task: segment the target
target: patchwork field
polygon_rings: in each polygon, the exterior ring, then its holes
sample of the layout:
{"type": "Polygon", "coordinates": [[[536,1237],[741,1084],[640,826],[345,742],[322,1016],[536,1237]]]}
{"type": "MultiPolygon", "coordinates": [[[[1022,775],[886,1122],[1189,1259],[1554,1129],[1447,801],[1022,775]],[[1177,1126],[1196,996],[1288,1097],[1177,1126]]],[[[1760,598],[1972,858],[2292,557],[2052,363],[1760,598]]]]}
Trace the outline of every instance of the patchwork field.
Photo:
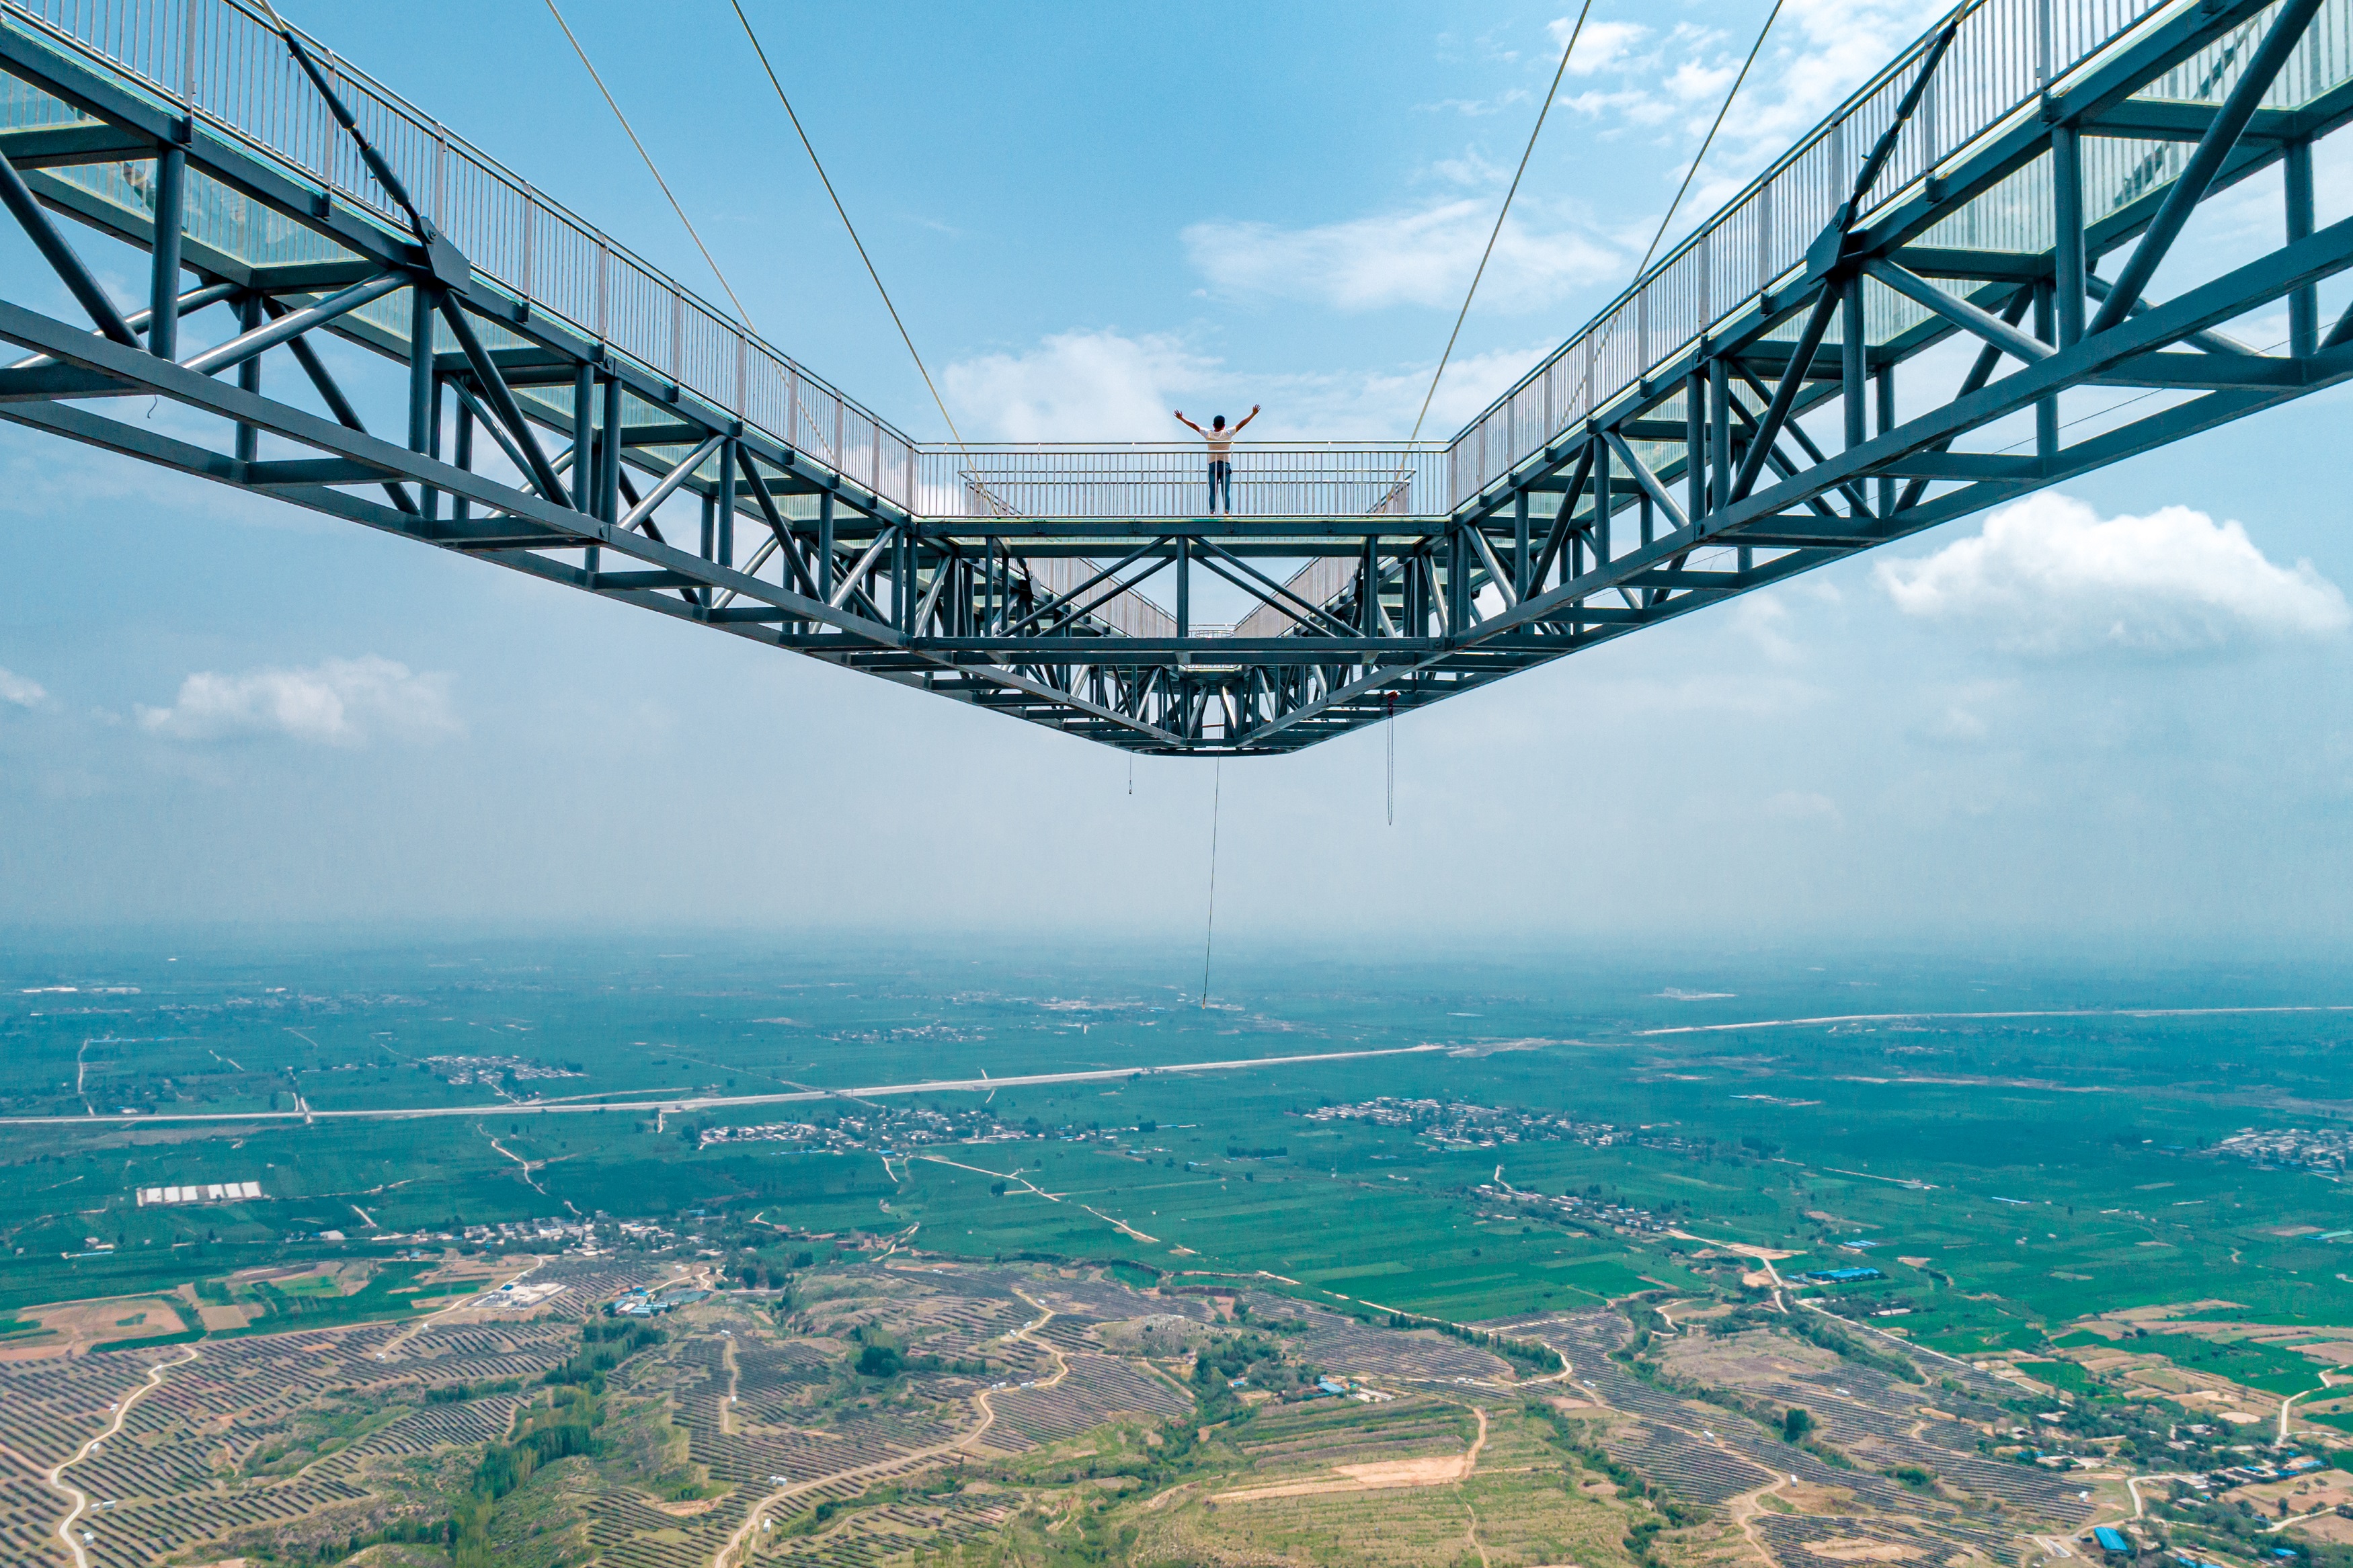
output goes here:
{"type": "Polygon", "coordinates": [[[0,1002],[0,1543],[63,1564],[56,1523],[76,1502],[46,1478],[155,1373],[119,1432],[75,1468],[93,1563],[356,1560],[439,1568],[806,1561],[1626,1563],[1630,1568],[2055,1563],[2108,1520],[2227,1564],[2259,1562],[2280,1541],[2334,1568],[2338,1518],[2308,1472],[2274,1481],[2251,1467],[2353,1449],[2353,1227],[2339,1169],[2275,1163],[2349,1119],[2339,1018],[2280,978],[2120,978],[2139,1010],[2017,968],[1548,972],[1479,961],[1429,973],[1324,965],[1312,994],[1281,964],[1228,970],[1210,1008],[1147,971],[978,951],[955,962],[831,951],[681,960],[640,953],[121,958],[101,975],[27,959],[0,1002]],[[638,1284],[717,1291],[660,1316],[659,1342],[583,1340],[617,1290],[638,1284]]]}

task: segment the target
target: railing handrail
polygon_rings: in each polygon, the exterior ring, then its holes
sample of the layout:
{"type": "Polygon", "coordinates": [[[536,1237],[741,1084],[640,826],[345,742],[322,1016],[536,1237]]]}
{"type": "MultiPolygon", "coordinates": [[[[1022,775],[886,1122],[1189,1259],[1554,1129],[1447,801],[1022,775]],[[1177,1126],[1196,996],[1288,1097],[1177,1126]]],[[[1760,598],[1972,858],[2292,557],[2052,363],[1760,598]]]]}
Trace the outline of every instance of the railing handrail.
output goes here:
{"type": "MultiPolygon", "coordinates": [[[[1016,442],[1012,441],[914,442],[914,450],[923,455],[955,455],[988,452],[1117,451],[1202,451],[1201,437],[1162,440],[1098,441],[1086,440],[1016,442]]],[[[1237,449],[1440,454],[1449,449],[1450,443],[1442,440],[1267,439],[1256,440],[1235,437],[1230,445],[1237,449]]]]}
{"type": "MultiPolygon", "coordinates": [[[[1447,444],[1451,447],[1517,396],[1587,337],[1605,328],[1611,319],[1716,229],[1728,216],[1756,197],[1823,141],[1905,67],[1917,58],[1938,32],[1959,15],[1978,9],[1988,0],[1965,0],[1849,95],[1818,124],[1648,267],[1592,315],[1588,321],[1467,422],[1447,444]]],[[[1604,396],[1597,390],[1593,406],[1603,406],[1615,393],[1604,396]]]]}
{"type": "MultiPolygon", "coordinates": [[[[569,227],[609,258],[617,258],[673,300],[672,316],[683,307],[721,324],[809,387],[838,403],[907,450],[916,444],[899,428],[767,341],[730,310],[721,309],[538,187],[302,29],[296,29],[338,82],[358,87],[383,110],[448,153],[456,153],[486,177],[504,184],[540,213],[569,227]]],[[[324,172],[215,110],[193,78],[187,56],[200,34],[196,7],[219,6],[276,37],[275,22],[248,0],[162,0],[136,26],[182,54],[182,83],[175,87],[39,13],[29,0],[0,0],[0,12],[82,58],[93,61],[169,105],[185,110],[212,131],[267,158],[300,182],[320,187],[404,238],[407,229],[400,216],[356,183],[338,177],[334,162],[324,172]]],[[[655,375],[681,380],[675,368],[647,363],[600,324],[583,321],[535,293],[531,277],[511,278],[483,257],[469,256],[476,270],[538,311],[554,316],[587,338],[638,361],[655,375]]],[[[798,450],[807,445],[797,430],[769,432],[798,450]]],[[[722,397],[730,413],[748,417],[748,412],[722,397]]],[[[121,37],[124,28],[105,29],[121,37]]]]}
{"type": "MultiPolygon", "coordinates": [[[[1438,486],[1451,510],[1578,420],[1590,417],[1787,276],[1837,199],[1894,93],[1939,30],[1963,30],[1924,110],[1861,209],[1873,214],[1912,189],[1926,173],[2030,111],[2036,99],[2146,25],[2201,0],[1964,0],[1906,47],[1448,442],[1232,438],[1239,454],[1384,455],[1398,459],[1401,481],[1438,486]],[[1724,236],[1722,280],[1711,245],[1724,236]]],[[[807,451],[900,504],[923,510],[922,468],[949,458],[982,468],[998,455],[1199,455],[1200,440],[919,443],[755,332],[316,39],[311,43],[364,121],[489,284],[797,450],[807,451]]],[[[295,84],[272,18],[250,0],[0,0],[0,19],[198,121],[397,236],[407,230],[308,89],[295,84]]]]}
{"type": "MultiPolygon", "coordinates": [[[[1753,205],[1768,213],[1770,195],[1804,162],[1845,130],[1919,59],[1943,29],[1960,26],[2003,0],[1961,0],[1750,182],[1617,294],[1581,328],[1463,426],[1447,444],[1451,452],[1461,447],[1597,336],[1605,343],[1630,310],[1639,313],[1651,290],[1753,205]]],[[[2068,20],[2102,5],[2128,14],[2119,25],[2094,36],[2063,59],[2052,48],[2052,30],[2062,25],[2052,0],[2042,0],[2033,12],[2040,30],[2035,89],[2007,100],[1957,133],[1918,170],[1905,167],[1901,154],[1858,204],[1858,216],[1886,207],[1936,164],[1980,140],[2030,108],[2038,96],[2161,14],[2188,7],[2200,0],[2075,0],[2068,20]]],[[[1581,414],[1588,417],[1647,378],[1650,370],[1678,353],[1695,333],[1670,330],[1659,352],[1641,353],[1632,371],[1587,388],[1581,414]]],[[[1784,265],[1748,286],[1728,292],[1725,308],[1703,310],[1700,334],[1736,313],[1790,270],[1784,265]]],[[[1541,446],[1542,440],[1512,452],[1505,466],[1520,461],[1541,446]]],[[[1858,145],[1848,145],[1844,154],[1856,156],[1858,145]]],[[[1458,484],[1454,500],[1466,499],[1458,484]]]]}

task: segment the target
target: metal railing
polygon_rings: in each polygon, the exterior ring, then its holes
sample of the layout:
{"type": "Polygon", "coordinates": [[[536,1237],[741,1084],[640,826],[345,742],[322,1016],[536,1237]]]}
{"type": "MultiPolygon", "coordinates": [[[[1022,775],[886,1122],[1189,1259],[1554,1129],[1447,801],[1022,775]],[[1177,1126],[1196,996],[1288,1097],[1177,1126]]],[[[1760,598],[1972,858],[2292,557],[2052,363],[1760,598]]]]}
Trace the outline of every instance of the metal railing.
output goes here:
{"type": "MultiPolygon", "coordinates": [[[[1870,149],[1889,123],[1929,39],[1925,37],[1901,56],[1462,431],[1449,446],[1449,499],[1457,507],[1565,430],[1598,411],[1793,270],[1845,200],[1870,149]]],[[[1977,0],[1961,7],[1955,40],[1889,162],[1860,205],[1864,214],[1884,206],[1941,163],[2034,106],[2043,89],[2102,54],[2138,23],[2196,0],[1977,0]]]]}
{"type": "MultiPolygon", "coordinates": [[[[1202,517],[1208,511],[1208,458],[1204,442],[925,446],[918,449],[918,511],[928,517],[984,519],[994,517],[1143,519],[1202,517]]],[[[1446,447],[1440,443],[1235,443],[1231,448],[1231,510],[1237,517],[1434,515],[1448,510],[1442,480],[1446,447]]]]}
{"type": "MultiPolygon", "coordinates": [[[[530,184],[304,34],[363,127],[422,206],[482,276],[508,293],[566,324],[904,508],[915,491],[914,446],[904,435],[530,184]]],[[[291,175],[406,235],[406,224],[268,21],[241,0],[0,0],[0,18],[108,68],[138,89],[278,164],[291,175]]]]}
{"type": "MultiPolygon", "coordinates": [[[[1308,562],[1282,584],[1289,595],[1318,607],[1329,607],[1354,590],[1360,572],[1359,561],[1354,557],[1316,556],[1308,562]]],[[[1245,638],[1269,638],[1292,635],[1296,629],[1309,624],[1307,619],[1281,601],[1258,605],[1236,625],[1231,635],[1245,638]]]]}
{"type": "MultiPolygon", "coordinates": [[[[1131,588],[1102,600],[1088,614],[1088,620],[1104,626],[1122,636],[1171,639],[1178,634],[1176,616],[1145,591],[1131,588]]],[[[1101,563],[1082,557],[1035,557],[1023,560],[1022,567],[1041,604],[1077,591],[1102,571],[1101,563]]],[[[1214,635],[1211,629],[1197,625],[1191,628],[1195,636],[1214,635]]]]}

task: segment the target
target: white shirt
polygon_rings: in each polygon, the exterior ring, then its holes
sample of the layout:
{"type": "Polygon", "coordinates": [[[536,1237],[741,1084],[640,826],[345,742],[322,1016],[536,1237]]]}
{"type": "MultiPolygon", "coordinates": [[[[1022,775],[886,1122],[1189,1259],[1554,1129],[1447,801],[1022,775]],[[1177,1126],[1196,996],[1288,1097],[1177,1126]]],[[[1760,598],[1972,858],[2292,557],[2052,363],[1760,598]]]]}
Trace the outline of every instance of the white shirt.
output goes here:
{"type": "Polygon", "coordinates": [[[1208,459],[1212,462],[1227,462],[1230,460],[1230,448],[1234,437],[1235,426],[1229,426],[1221,430],[1213,428],[1203,432],[1208,447],[1208,459]]]}

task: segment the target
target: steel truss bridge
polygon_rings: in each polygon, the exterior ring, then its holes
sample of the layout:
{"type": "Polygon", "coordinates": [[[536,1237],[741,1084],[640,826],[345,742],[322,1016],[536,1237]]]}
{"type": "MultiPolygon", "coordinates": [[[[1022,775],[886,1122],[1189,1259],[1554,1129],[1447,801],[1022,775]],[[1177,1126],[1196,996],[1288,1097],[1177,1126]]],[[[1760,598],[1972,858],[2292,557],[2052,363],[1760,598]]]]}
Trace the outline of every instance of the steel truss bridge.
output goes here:
{"type": "Polygon", "coordinates": [[[47,266],[0,286],[0,337],[26,351],[0,372],[0,417],[1121,747],[1170,754],[1293,751],[2353,377],[2353,311],[2324,322],[2316,286],[2353,263],[2353,220],[2316,226],[2313,151],[2353,110],[2353,0],[1970,0],[1909,49],[1451,443],[1237,447],[1234,515],[1208,515],[1198,447],[922,447],[345,62],[235,0],[0,0],[0,197],[47,266]],[[2191,278],[2175,243],[2206,203],[2276,164],[2281,203],[2265,233],[2232,233],[2232,265],[2191,278]],[[134,313],[111,298],[82,252],[90,230],[147,255],[150,299],[134,313]],[[199,442],[108,410],[160,395],[218,439],[199,442]],[[1217,579],[1255,606],[1230,626],[1192,616],[1193,584],[1217,579]],[[2228,330],[2285,301],[2285,343],[2259,350],[2228,330]]]}

